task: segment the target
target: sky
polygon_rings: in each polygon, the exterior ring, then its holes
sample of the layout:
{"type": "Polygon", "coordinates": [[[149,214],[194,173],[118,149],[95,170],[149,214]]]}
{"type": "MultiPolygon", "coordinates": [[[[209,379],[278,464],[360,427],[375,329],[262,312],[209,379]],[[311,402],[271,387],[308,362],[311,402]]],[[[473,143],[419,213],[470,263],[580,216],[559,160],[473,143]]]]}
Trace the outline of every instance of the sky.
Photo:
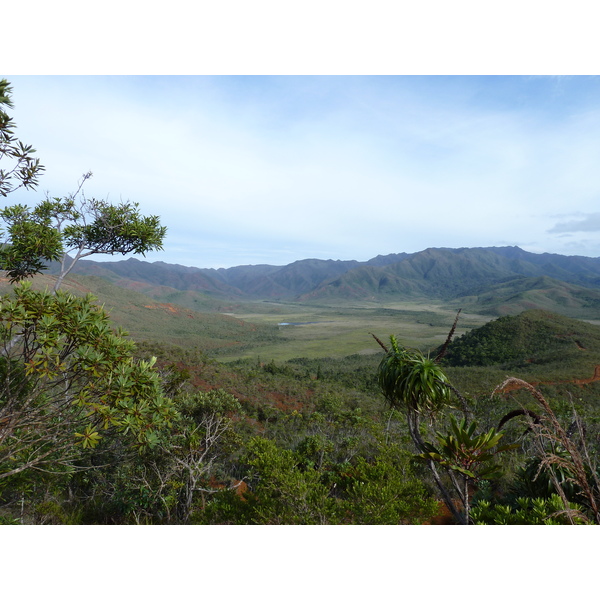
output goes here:
{"type": "Polygon", "coordinates": [[[85,196],[138,203],[143,214],[157,214],[168,229],[163,252],[149,252],[145,260],[212,268],[249,264],[287,264],[304,258],[366,260],[383,253],[416,252],[431,247],[519,246],[528,251],[600,257],[600,79],[578,76],[22,76],[7,76],[13,87],[14,116],[19,139],[33,146],[46,169],[36,193],[13,194],[11,201],[33,203],[47,193],[60,197],[74,191],[83,172],[94,172],[84,188],[85,196]]]}

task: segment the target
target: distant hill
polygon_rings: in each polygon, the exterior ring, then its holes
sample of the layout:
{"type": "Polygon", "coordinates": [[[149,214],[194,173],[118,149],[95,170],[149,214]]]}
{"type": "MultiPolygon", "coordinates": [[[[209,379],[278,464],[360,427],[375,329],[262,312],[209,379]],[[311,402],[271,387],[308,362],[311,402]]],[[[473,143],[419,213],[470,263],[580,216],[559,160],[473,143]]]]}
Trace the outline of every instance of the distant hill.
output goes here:
{"type": "Polygon", "coordinates": [[[546,311],[536,309],[525,311],[518,315],[501,317],[466,333],[451,343],[443,360],[443,364],[454,367],[485,367],[496,366],[512,372],[525,371],[543,373],[546,369],[551,376],[558,376],[565,370],[569,373],[569,377],[593,377],[596,368],[600,363],[600,326],[595,325],[546,311]]]}
{"type": "Polygon", "coordinates": [[[574,285],[544,276],[513,279],[506,282],[488,286],[464,296],[460,296],[453,301],[455,305],[481,314],[500,315],[514,315],[528,309],[537,308],[546,310],[577,318],[597,318],[600,313],[600,290],[574,285]]]}
{"type": "MultiPolygon", "coordinates": [[[[206,310],[217,309],[225,303],[261,300],[274,300],[309,303],[336,303],[348,301],[383,302],[425,299],[436,302],[464,304],[471,310],[494,315],[511,314],[527,308],[542,308],[570,316],[593,319],[600,318],[600,258],[529,253],[517,247],[484,248],[432,248],[412,254],[402,253],[376,257],[367,261],[305,259],[284,266],[262,265],[237,266],[226,269],[207,269],[156,262],[150,263],[132,258],[116,262],[79,261],[73,273],[102,277],[121,287],[140,289],[152,297],[179,296],[186,302],[192,302],[206,310]]],[[[50,273],[56,272],[56,266],[51,266],[50,273]]]]}

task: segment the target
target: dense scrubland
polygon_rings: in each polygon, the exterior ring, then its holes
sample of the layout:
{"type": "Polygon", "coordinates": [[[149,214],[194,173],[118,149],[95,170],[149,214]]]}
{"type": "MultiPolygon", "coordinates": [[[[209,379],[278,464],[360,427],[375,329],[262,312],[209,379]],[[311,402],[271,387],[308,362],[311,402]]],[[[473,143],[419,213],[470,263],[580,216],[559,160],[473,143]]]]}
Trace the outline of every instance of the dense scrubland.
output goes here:
{"type": "MultiPolygon", "coordinates": [[[[354,324],[364,337],[362,352],[345,355],[337,329],[314,332],[338,353],[310,351],[315,339],[308,340],[306,355],[283,360],[272,357],[303,347],[290,331],[311,325],[266,326],[259,336],[245,324],[245,338],[235,329],[229,334],[240,339],[234,355],[224,356],[225,349],[176,345],[164,339],[138,341],[135,356],[146,361],[155,356],[164,394],[171,399],[177,414],[151,448],[137,449],[117,430],[106,430],[97,446],[80,449],[67,463],[25,470],[1,481],[3,522],[47,523],[350,524],[460,523],[445,504],[424,453],[412,440],[406,406],[386,400],[377,371],[387,354],[365,326],[362,315],[354,324]]],[[[597,520],[594,506],[571,471],[574,462],[555,431],[542,429],[551,417],[530,390],[516,384],[493,393],[509,376],[533,383],[548,402],[548,407],[590,465],[584,467],[592,498],[597,494],[595,472],[600,414],[596,365],[600,365],[600,326],[536,309],[517,315],[484,321],[453,340],[439,365],[461,396],[449,397],[440,411],[422,414],[419,427],[424,437],[433,445],[465,416],[468,424],[476,423],[471,439],[497,428],[505,415],[521,410],[501,427],[502,436],[481,465],[496,465],[492,474],[439,459],[437,472],[459,515],[465,512],[451,481],[467,472],[470,523],[585,523],[597,520]]],[[[419,346],[434,359],[453,323],[449,313],[407,310],[404,314],[413,341],[438,342],[419,346]]],[[[390,339],[380,331],[387,328],[403,341],[401,319],[395,325],[386,321],[371,329],[386,347],[390,339]]],[[[376,309],[392,322],[399,309],[376,309]]],[[[216,330],[221,327],[220,317],[207,314],[216,330]]],[[[182,306],[179,320],[189,319],[182,306]]],[[[333,317],[327,310],[321,320],[333,317]]]]}

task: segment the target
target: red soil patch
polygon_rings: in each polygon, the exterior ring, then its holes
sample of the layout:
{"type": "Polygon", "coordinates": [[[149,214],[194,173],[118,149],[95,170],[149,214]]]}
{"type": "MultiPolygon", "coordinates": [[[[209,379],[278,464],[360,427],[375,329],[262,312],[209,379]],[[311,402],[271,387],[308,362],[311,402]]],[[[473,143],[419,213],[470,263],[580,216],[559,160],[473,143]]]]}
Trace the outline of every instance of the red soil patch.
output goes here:
{"type": "Polygon", "coordinates": [[[228,484],[218,481],[213,477],[210,479],[209,484],[212,489],[221,489],[232,488],[238,496],[243,497],[243,495],[248,489],[247,484],[242,480],[238,480],[234,479],[228,484]]]}
{"type": "Polygon", "coordinates": [[[193,319],[194,315],[190,312],[178,307],[168,303],[158,303],[153,305],[144,305],[144,309],[145,308],[153,310],[162,310],[169,314],[184,315],[188,317],[193,319]]]}
{"type": "Polygon", "coordinates": [[[144,305],[145,308],[152,309],[162,309],[168,312],[175,314],[179,314],[181,311],[170,304],[166,304],[160,303],[161,304],[151,305],[144,305]]]}
{"type": "Polygon", "coordinates": [[[444,502],[440,501],[438,502],[439,508],[438,514],[429,521],[424,523],[426,525],[455,525],[456,523],[452,514],[444,502]]]}
{"type": "MultiPolygon", "coordinates": [[[[593,376],[585,379],[578,379],[559,381],[529,381],[528,383],[533,386],[542,385],[554,385],[571,383],[580,386],[586,385],[600,380],[600,365],[596,365],[593,376]]],[[[502,389],[502,394],[520,389],[520,385],[516,383],[510,383],[502,389]]]]}

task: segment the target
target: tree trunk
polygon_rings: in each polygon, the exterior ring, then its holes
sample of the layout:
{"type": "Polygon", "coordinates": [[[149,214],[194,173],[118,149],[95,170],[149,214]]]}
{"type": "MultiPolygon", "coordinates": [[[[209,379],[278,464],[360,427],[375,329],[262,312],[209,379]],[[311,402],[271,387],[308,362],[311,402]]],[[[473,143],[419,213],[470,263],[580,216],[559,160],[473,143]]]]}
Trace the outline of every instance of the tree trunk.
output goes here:
{"type": "MultiPolygon", "coordinates": [[[[442,496],[444,502],[458,524],[468,524],[468,519],[465,523],[465,518],[456,507],[447,488],[443,483],[433,460],[429,460],[428,464],[433,476],[435,482],[442,496]]],[[[419,452],[425,452],[424,444],[419,431],[419,415],[410,411],[407,415],[407,420],[410,434],[414,444],[419,452]]]]}

